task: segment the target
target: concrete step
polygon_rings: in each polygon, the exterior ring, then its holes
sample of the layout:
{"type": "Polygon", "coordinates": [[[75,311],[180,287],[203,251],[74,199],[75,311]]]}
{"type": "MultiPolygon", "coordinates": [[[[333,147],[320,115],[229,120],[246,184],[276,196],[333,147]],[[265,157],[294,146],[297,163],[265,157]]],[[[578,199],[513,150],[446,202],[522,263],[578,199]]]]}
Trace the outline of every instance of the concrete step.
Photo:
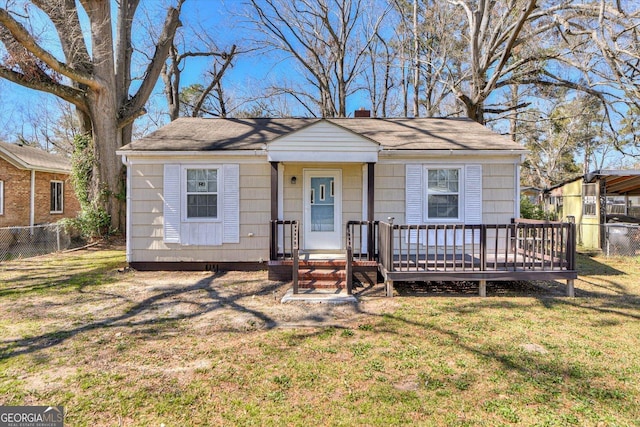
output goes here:
{"type": "Polygon", "coordinates": [[[357,298],[353,295],[348,295],[345,289],[332,289],[302,289],[298,294],[294,294],[290,288],[282,299],[282,303],[319,303],[336,304],[357,303],[357,298]]]}
{"type": "Polygon", "coordinates": [[[338,279],[340,280],[321,280],[314,279],[310,280],[299,280],[299,288],[304,289],[342,289],[346,288],[346,280],[338,279]]]}

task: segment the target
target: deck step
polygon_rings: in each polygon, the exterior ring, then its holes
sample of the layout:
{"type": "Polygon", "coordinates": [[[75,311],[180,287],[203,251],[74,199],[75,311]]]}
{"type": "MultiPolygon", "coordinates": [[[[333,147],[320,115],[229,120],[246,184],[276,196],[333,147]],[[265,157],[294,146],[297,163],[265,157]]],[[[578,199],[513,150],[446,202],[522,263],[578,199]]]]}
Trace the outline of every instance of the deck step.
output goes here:
{"type": "MultiPolygon", "coordinates": [[[[311,260],[299,259],[298,272],[299,286],[306,289],[311,288],[318,288],[325,289],[332,288],[337,289],[346,288],[346,259],[311,259],[311,260]]],[[[375,283],[378,267],[377,261],[359,260],[353,260],[352,266],[354,273],[360,281],[365,281],[362,283],[375,283]]],[[[268,262],[269,268],[269,280],[292,280],[292,272],[293,260],[273,260],[268,262]]]]}
{"type": "MultiPolygon", "coordinates": [[[[299,259],[299,265],[301,268],[306,266],[311,267],[346,267],[346,260],[307,260],[299,259]]],[[[370,267],[374,268],[378,266],[378,261],[358,260],[353,260],[352,266],[357,267],[370,267]]],[[[289,259],[287,260],[273,260],[268,262],[268,266],[292,266],[294,261],[289,259]]]]}
{"type": "Polygon", "coordinates": [[[329,280],[346,280],[346,271],[343,269],[322,269],[312,268],[308,269],[304,268],[298,270],[298,276],[300,280],[320,280],[324,281],[329,280]]]}

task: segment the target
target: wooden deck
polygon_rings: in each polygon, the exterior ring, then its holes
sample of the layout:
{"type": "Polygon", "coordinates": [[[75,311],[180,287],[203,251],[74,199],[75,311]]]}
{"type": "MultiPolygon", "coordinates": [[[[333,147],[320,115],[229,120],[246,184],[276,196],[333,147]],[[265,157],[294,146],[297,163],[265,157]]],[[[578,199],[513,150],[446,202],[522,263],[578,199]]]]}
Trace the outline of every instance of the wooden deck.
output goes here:
{"type": "MultiPolygon", "coordinates": [[[[344,264],[347,283],[346,288],[350,293],[353,274],[364,263],[376,263],[387,287],[387,295],[392,296],[394,281],[478,281],[480,295],[486,295],[486,281],[567,280],[567,295],[574,296],[573,282],[577,275],[575,264],[575,224],[526,220],[515,220],[510,224],[482,224],[478,225],[442,224],[401,225],[390,222],[366,221],[351,221],[347,223],[346,238],[346,257],[344,264]]],[[[272,253],[276,261],[290,262],[295,291],[297,287],[300,259],[297,239],[298,225],[295,221],[282,221],[272,225],[272,253]]]]}

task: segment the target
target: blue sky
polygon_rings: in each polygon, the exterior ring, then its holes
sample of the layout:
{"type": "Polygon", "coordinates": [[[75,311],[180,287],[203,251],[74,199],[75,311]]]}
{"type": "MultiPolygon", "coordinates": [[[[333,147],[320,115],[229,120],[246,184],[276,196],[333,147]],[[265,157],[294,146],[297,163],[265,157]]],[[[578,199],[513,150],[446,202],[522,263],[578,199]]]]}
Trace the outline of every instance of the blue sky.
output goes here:
{"type": "MultiPolygon", "coordinates": [[[[0,78],[0,93],[3,101],[0,105],[0,137],[13,140],[16,135],[23,134],[29,135],[29,123],[34,116],[42,117],[46,115],[53,117],[59,108],[59,102],[55,96],[25,88],[0,78]]],[[[182,20],[185,26],[181,30],[186,31],[187,37],[194,37],[188,33],[190,28],[204,28],[215,34],[215,41],[221,49],[228,49],[233,43],[247,45],[242,40],[242,29],[237,17],[230,13],[229,9],[238,7],[241,2],[217,0],[188,0],[184,6],[182,20]]],[[[243,91],[255,81],[263,80],[270,70],[258,56],[240,55],[225,77],[230,92],[243,91]]],[[[182,87],[199,82],[210,60],[206,59],[190,58],[182,76],[182,87]]],[[[155,122],[158,118],[156,109],[166,111],[160,80],[150,101],[150,111],[155,116],[146,118],[155,122]]],[[[158,7],[159,1],[153,7],[149,6],[150,19],[163,22],[165,9],[158,7]]],[[[57,42],[48,44],[50,51],[61,58],[57,42]]],[[[144,13],[143,6],[154,4],[143,1],[137,16],[140,20],[144,13]]],[[[133,36],[139,38],[145,35],[141,33],[133,36]]],[[[138,46],[145,44],[143,40],[138,46]]],[[[140,65],[147,65],[141,61],[140,65]]]]}
{"type": "MultiPolygon", "coordinates": [[[[199,27],[212,34],[220,49],[227,50],[234,42],[242,50],[250,48],[250,41],[246,40],[247,26],[238,12],[244,7],[242,0],[187,0],[183,8],[184,40],[195,40],[199,27]]],[[[3,101],[0,105],[0,138],[16,141],[18,135],[25,135],[28,139],[31,134],[30,123],[34,120],[53,122],[61,102],[56,97],[25,88],[0,79],[0,91],[3,101]]],[[[227,93],[241,98],[257,92],[256,88],[266,84],[275,79],[298,79],[302,74],[291,61],[287,61],[274,52],[239,55],[232,68],[228,69],[224,82],[227,93]]],[[[140,129],[150,130],[167,122],[166,105],[161,84],[160,80],[149,102],[149,114],[138,121],[140,129]]],[[[173,0],[147,0],[142,2],[137,18],[140,22],[135,28],[141,28],[147,16],[152,22],[161,23],[167,10],[161,5],[173,0]]],[[[203,81],[202,75],[211,59],[190,58],[182,76],[182,87],[194,83],[203,81]]],[[[363,94],[355,94],[349,98],[347,109],[348,114],[361,107],[371,107],[363,94]]],[[[140,31],[133,37],[138,39],[133,42],[139,47],[150,44],[145,38],[147,33],[140,31]]],[[[297,105],[290,102],[291,113],[295,115],[303,115],[307,112],[297,105]]],[[[59,56],[59,49],[55,47],[56,43],[50,43],[52,52],[59,56]]],[[[140,67],[146,66],[146,62],[138,61],[140,67]]],[[[55,42],[55,37],[49,36],[48,40],[55,42]]],[[[45,25],[47,21],[41,20],[40,25],[45,25]]]]}

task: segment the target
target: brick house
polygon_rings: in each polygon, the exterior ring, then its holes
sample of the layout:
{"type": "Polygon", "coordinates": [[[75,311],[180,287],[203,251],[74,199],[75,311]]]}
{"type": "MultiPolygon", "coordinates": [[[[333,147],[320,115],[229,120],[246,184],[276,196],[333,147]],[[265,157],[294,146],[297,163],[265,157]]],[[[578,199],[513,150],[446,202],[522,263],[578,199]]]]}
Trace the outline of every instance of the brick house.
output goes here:
{"type": "Polygon", "coordinates": [[[79,203],[73,190],[70,178],[71,166],[69,160],[61,156],[52,154],[36,148],[0,142],[0,227],[15,226],[25,226],[56,222],[63,218],[71,218],[76,216],[80,209],[79,203]]]}

